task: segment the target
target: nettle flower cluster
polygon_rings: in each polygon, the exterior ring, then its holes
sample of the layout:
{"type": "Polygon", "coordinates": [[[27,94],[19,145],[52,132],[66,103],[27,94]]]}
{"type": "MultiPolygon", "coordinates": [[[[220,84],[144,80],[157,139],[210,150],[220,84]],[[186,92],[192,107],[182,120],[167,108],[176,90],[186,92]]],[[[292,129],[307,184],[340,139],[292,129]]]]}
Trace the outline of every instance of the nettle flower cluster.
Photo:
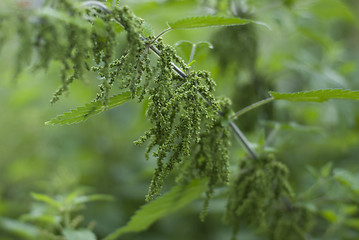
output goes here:
{"type": "MultiPolygon", "coordinates": [[[[129,50],[126,56],[129,60],[123,69],[126,77],[120,80],[121,86],[129,88],[134,96],[141,102],[147,96],[149,101],[147,116],[152,126],[135,144],[148,143],[146,154],[147,159],[150,153],[157,159],[157,166],[151,184],[147,199],[151,199],[160,193],[164,178],[176,167],[181,167],[182,171],[179,181],[189,181],[194,178],[209,177],[207,194],[209,198],[215,184],[228,182],[228,154],[229,136],[228,129],[222,126],[220,112],[228,108],[230,104],[225,100],[218,100],[213,95],[215,84],[207,71],[192,71],[184,78],[173,71],[173,62],[185,71],[190,72],[182,59],[177,55],[172,47],[163,43],[161,39],[155,40],[151,37],[142,42],[140,34],[134,35],[138,38],[129,38],[133,35],[128,31],[129,50]],[[149,51],[151,43],[160,53],[156,63],[152,66],[149,57],[149,51]],[[133,46],[132,42],[141,43],[133,46]]],[[[131,26],[131,21],[124,24],[126,32],[126,26],[131,26]]],[[[140,25],[136,33],[143,31],[140,25]]]]}

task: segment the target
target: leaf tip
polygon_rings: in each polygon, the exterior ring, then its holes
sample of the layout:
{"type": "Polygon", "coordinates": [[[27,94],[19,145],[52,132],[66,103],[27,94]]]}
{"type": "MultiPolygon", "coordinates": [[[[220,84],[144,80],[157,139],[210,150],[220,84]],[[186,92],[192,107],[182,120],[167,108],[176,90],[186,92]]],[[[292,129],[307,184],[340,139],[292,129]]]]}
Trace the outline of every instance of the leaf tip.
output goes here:
{"type": "Polygon", "coordinates": [[[258,21],[252,21],[252,23],[256,23],[255,24],[263,26],[269,30],[272,31],[272,28],[270,27],[271,26],[266,23],[258,21]]]}
{"type": "Polygon", "coordinates": [[[48,126],[53,125],[51,121],[47,121],[43,124],[46,126],[48,126]]]}

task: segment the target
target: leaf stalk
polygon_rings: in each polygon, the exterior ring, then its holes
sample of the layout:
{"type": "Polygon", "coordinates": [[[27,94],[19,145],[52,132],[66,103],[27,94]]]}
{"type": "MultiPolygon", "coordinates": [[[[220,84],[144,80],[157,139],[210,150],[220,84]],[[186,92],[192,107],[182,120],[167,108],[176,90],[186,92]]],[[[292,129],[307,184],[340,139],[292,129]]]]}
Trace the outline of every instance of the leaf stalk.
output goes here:
{"type": "Polygon", "coordinates": [[[276,99],[272,98],[274,97],[269,97],[271,98],[264,99],[255,103],[252,104],[242,109],[230,116],[230,119],[234,120],[241,116],[242,115],[256,108],[271,102],[276,99]]]}

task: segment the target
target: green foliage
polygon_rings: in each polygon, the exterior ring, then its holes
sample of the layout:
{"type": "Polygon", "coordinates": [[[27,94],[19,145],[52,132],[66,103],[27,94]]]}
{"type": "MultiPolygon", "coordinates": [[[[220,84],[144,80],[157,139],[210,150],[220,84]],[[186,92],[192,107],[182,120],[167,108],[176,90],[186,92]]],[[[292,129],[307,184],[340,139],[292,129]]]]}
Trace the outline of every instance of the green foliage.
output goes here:
{"type": "MultiPolygon", "coordinates": [[[[4,160],[1,164],[0,213],[16,219],[23,211],[15,198],[27,200],[25,196],[43,184],[36,182],[45,174],[52,175],[54,169],[63,164],[77,173],[79,179],[89,185],[118,196],[120,204],[108,205],[92,213],[103,226],[96,230],[86,219],[94,217],[78,214],[87,202],[112,199],[106,195],[87,195],[77,192],[67,195],[68,189],[58,180],[58,189],[46,182],[49,194],[32,194],[34,202],[29,213],[21,216],[19,222],[1,217],[0,228],[25,239],[94,239],[108,235],[143,199],[143,186],[155,167],[146,200],[153,200],[138,210],[126,226],[119,228],[105,239],[115,239],[125,233],[145,231],[156,221],[187,205],[205,192],[201,221],[208,213],[210,220],[200,225],[193,224],[192,229],[201,229],[193,239],[222,239],[226,235],[217,222],[213,223],[223,209],[219,202],[228,202],[225,220],[241,238],[248,232],[256,233],[268,239],[296,239],[321,238],[356,239],[358,231],[358,187],[357,174],[337,167],[341,165],[352,166],[357,154],[358,112],[346,105],[328,108],[286,108],[279,104],[266,112],[244,120],[238,124],[256,144],[244,144],[246,148],[267,149],[277,154],[276,158],[262,155],[257,159],[242,159],[244,153],[231,148],[230,126],[235,126],[234,118],[274,100],[323,102],[332,99],[359,99],[358,91],[333,89],[339,87],[356,89],[355,81],[345,81],[346,77],[355,72],[355,64],[345,59],[357,50],[349,30],[332,24],[337,18],[355,24],[356,20],[350,8],[342,1],[277,1],[274,9],[271,1],[256,2],[200,1],[208,8],[196,8],[199,14],[208,14],[207,9],[218,14],[226,14],[244,18],[209,16],[187,18],[176,21],[177,15],[189,15],[182,10],[188,6],[192,12],[198,1],[165,1],[133,4],[135,12],[148,17],[148,22],[136,17],[128,6],[119,6],[118,1],[106,1],[107,10],[101,2],[58,1],[45,1],[43,6],[29,7],[22,0],[11,4],[10,13],[0,12],[0,42],[13,38],[9,33],[19,36],[10,46],[16,48],[17,54],[15,69],[21,87],[36,90],[24,90],[1,106],[10,115],[9,120],[0,119],[4,127],[0,131],[6,140],[0,150],[4,160]],[[51,101],[55,102],[72,86],[76,90],[77,84],[70,85],[77,79],[94,79],[88,72],[93,71],[100,81],[97,95],[92,102],[51,119],[46,125],[62,125],[82,122],[89,117],[133,99],[143,103],[143,120],[133,121],[132,109],[121,115],[111,114],[111,119],[105,116],[93,125],[86,123],[75,129],[59,131],[54,129],[51,145],[36,132],[45,130],[35,128],[44,116],[33,110],[35,99],[42,89],[55,87],[49,80],[39,87],[34,80],[28,86],[18,73],[30,66],[33,70],[46,69],[51,79],[54,70],[60,73],[61,85],[51,101]],[[137,153],[130,153],[129,147],[121,146],[149,124],[150,128],[135,143],[139,145],[147,143],[146,158],[152,161],[143,163],[137,153]],[[178,42],[172,47],[159,37],[173,29],[187,29],[225,26],[214,32],[211,28],[191,32],[195,37],[180,33],[166,36],[167,42],[178,42]],[[269,92],[272,97],[250,105],[271,88],[289,92],[301,89],[325,89],[330,89],[290,93],[269,92]],[[178,185],[165,195],[156,199],[167,179],[169,183],[173,178],[178,185]],[[162,23],[169,20],[168,28],[155,37],[150,23],[162,23]],[[262,24],[246,18],[268,21],[273,27],[273,32],[259,30],[254,23],[262,24]],[[232,98],[234,108],[240,106],[245,108],[234,115],[230,99],[217,97],[222,93],[232,98]],[[334,130],[326,135],[322,132],[324,128],[338,124],[343,133],[334,130]],[[202,54],[213,46],[202,38],[212,39],[215,58],[202,54]],[[346,40],[351,43],[354,50],[348,54],[343,49],[346,40]],[[132,179],[134,172],[143,180],[134,187],[132,179]],[[19,111],[19,102],[29,102],[25,111],[19,111]],[[273,124],[262,123],[257,119],[273,118],[273,124]],[[240,159],[240,167],[236,170],[237,161],[230,161],[230,151],[234,159],[240,159]],[[193,71],[194,62],[198,68],[204,68],[212,71],[193,71]],[[303,170],[307,164],[313,179],[303,170]],[[210,207],[209,202],[213,197],[215,204],[210,207]],[[172,8],[159,14],[159,9],[172,8]],[[339,122],[344,117],[350,124],[339,122]],[[32,167],[38,169],[37,173],[31,172],[32,167]],[[26,129],[26,140],[21,134],[26,129]],[[159,57],[156,61],[150,51],[159,57]],[[293,123],[293,117],[301,123],[293,123]],[[120,124],[127,121],[131,126],[120,124]]],[[[166,239],[170,229],[189,229],[190,220],[156,226],[150,230],[149,239],[152,233],[159,230],[166,239]]],[[[14,92],[0,90],[2,100],[14,92]]],[[[72,182],[73,178],[62,174],[61,180],[72,182]]],[[[89,96],[82,87],[77,96],[89,96]]],[[[170,238],[185,238],[181,234],[173,233],[170,238]]],[[[7,60],[0,64],[2,69],[7,67],[7,60]]]]}
{"type": "Polygon", "coordinates": [[[200,141],[194,145],[192,153],[190,157],[183,165],[183,172],[177,180],[181,182],[184,181],[188,181],[194,178],[208,178],[208,181],[206,193],[206,198],[201,215],[201,220],[204,220],[207,213],[207,208],[209,204],[209,200],[213,197],[215,186],[222,185],[227,185],[229,181],[229,153],[228,149],[230,145],[230,132],[227,125],[223,125],[223,116],[226,116],[230,110],[230,101],[226,98],[219,101],[220,108],[223,110],[221,114],[216,116],[214,125],[212,126],[200,135],[200,141]]]}
{"type": "Polygon", "coordinates": [[[359,91],[352,90],[334,89],[326,89],[322,90],[308,91],[292,93],[287,93],[269,92],[272,97],[277,100],[299,101],[320,102],[328,101],[330,99],[342,99],[359,100],[359,91]]]}
{"type": "Polygon", "coordinates": [[[0,218],[0,224],[1,228],[5,229],[10,232],[25,239],[37,239],[40,235],[40,230],[34,226],[31,226],[33,225],[11,219],[3,218],[4,217],[0,218]]]}
{"type": "Polygon", "coordinates": [[[83,209],[85,203],[96,201],[106,201],[113,200],[112,196],[95,194],[96,195],[83,195],[75,192],[65,196],[61,195],[54,198],[46,195],[33,193],[32,195],[34,199],[40,202],[39,204],[34,204],[33,208],[29,214],[25,214],[20,218],[24,221],[31,222],[39,227],[39,229],[43,228],[38,236],[46,238],[46,236],[52,239],[56,239],[58,230],[59,229],[64,229],[60,232],[65,238],[66,240],[87,239],[96,239],[95,235],[88,229],[77,229],[83,220],[82,215],[75,215],[75,213],[83,209]]]}
{"type": "Polygon", "coordinates": [[[112,240],[116,239],[122,235],[126,233],[133,232],[139,232],[145,230],[157,220],[166,216],[182,208],[201,196],[205,189],[207,179],[202,180],[194,180],[186,185],[179,185],[175,187],[167,193],[153,201],[141,207],[141,209],[136,212],[126,226],[122,227],[118,229],[103,240],[112,240]]]}
{"type": "Polygon", "coordinates": [[[70,112],[59,115],[49,121],[45,122],[45,125],[61,125],[77,123],[87,120],[90,117],[97,114],[120,105],[131,99],[131,92],[125,92],[120,94],[112,96],[108,101],[106,106],[103,105],[102,101],[98,100],[85,105],[85,106],[78,107],[70,112]]]}
{"type": "Polygon", "coordinates": [[[241,25],[250,23],[254,22],[252,20],[236,18],[232,17],[214,16],[208,15],[210,16],[191,17],[182,19],[172,22],[167,22],[168,26],[172,29],[189,29],[194,28],[209,27],[222,26],[226,26],[241,25]]]}
{"type": "Polygon", "coordinates": [[[66,240],[94,240],[98,239],[96,237],[90,230],[84,229],[75,230],[71,229],[64,229],[63,232],[63,234],[66,240]]]}
{"type": "MultiPolygon", "coordinates": [[[[191,155],[192,147],[205,141],[211,135],[221,138],[226,135],[218,135],[211,131],[217,120],[220,109],[219,104],[213,95],[214,83],[207,72],[200,71],[190,73],[188,77],[183,81],[173,74],[170,69],[171,63],[170,55],[163,64],[161,73],[155,81],[155,87],[149,91],[151,95],[147,115],[153,125],[153,127],[148,131],[135,144],[141,144],[147,140],[150,140],[147,150],[147,155],[158,144],[158,149],[153,154],[157,159],[157,165],[147,198],[150,199],[159,194],[163,180],[177,164],[181,164],[191,155]],[[179,84],[179,86],[175,88],[171,86],[179,84]],[[163,161],[168,157],[167,164],[163,161]]],[[[225,163],[227,160],[219,160],[225,163]]]]}
{"type": "MultiPolygon", "coordinates": [[[[273,217],[273,215],[277,215],[283,216],[286,206],[293,201],[293,191],[288,181],[288,168],[280,162],[269,156],[270,157],[263,157],[255,161],[251,160],[246,160],[242,161],[239,170],[239,174],[231,185],[227,206],[227,210],[225,220],[232,225],[235,233],[239,230],[241,225],[246,224],[258,228],[267,233],[273,231],[274,238],[270,239],[282,239],[291,229],[278,229],[286,226],[276,221],[283,221],[279,218],[273,217]],[[280,231],[280,234],[274,232],[280,231]]],[[[293,227],[289,223],[288,228],[293,227]]],[[[292,224],[296,224],[297,221],[292,224]]]]}
{"type": "Polygon", "coordinates": [[[335,0],[319,0],[321,1],[316,1],[311,7],[314,14],[322,19],[333,19],[338,18],[346,21],[353,22],[357,21],[356,17],[355,16],[351,10],[346,4],[341,1],[335,0]]]}
{"type": "Polygon", "coordinates": [[[269,238],[271,240],[281,239],[296,240],[305,240],[312,227],[313,223],[313,213],[306,208],[306,207],[299,204],[295,204],[288,202],[284,202],[282,206],[274,212],[270,219],[271,222],[267,229],[263,231],[269,238]]]}
{"type": "Polygon", "coordinates": [[[258,43],[256,37],[255,25],[250,24],[243,26],[233,26],[219,29],[213,35],[211,41],[214,46],[213,52],[217,57],[218,63],[221,67],[221,69],[225,70],[231,67],[231,65],[235,65],[238,70],[247,71],[253,71],[255,66],[255,62],[258,52],[257,47],[258,43]],[[235,44],[239,46],[235,48],[232,47],[235,44]]]}
{"type": "Polygon", "coordinates": [[[213,47],[211,43],[202,41],[203,42],[194,43],[187,41],[182,40],[174,44],[175,47],[178,54],[190,65],[199,58],[201,58],[205,51],[209,51],[208,50],[213,48],[213,47]]]}
{"type": "Polygon", "coordinates": [[[4,229],[17,235],[22,237],[24,239],[49,239],[53,240],[62,239],[70,240],[93,239],[97,239],[93,232],[89,229],[78,228],[83,220],[83,216],[79,215],[75,215],[75,213],[83,209],[85,203],[96,201],[106,201],[113,200],[112,196],[98,194],[92,195],[84,195],[74,192],[66,196],[60,195],[53,198],[44,194],[32,193],[32,198],[40,203],[34,203],[30,212],[21,216],[21,221],[16,221],[4,218],[0,218],[0,226],[4,229]]]}
{"type": "Polygon", "coordinates": [[[350,190],[350,192],[354,193],[355,195],[359,195],[359,185],[358,187],[359,178],[354,176],[349,171],[341,169],[335,169],[334,174],[335,179],[341,183],[344,186],[350,190]]]}

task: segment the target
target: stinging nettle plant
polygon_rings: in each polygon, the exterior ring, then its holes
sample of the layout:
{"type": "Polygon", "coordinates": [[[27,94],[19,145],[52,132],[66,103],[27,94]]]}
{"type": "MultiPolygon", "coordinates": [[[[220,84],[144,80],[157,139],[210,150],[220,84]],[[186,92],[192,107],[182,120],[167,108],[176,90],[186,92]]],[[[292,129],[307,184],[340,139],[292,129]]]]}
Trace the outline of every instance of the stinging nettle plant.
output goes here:
{"type": "Polygon", "coordinates": [[[156,220],[184,206],[204,193],[206,197],[200,219],[204,220],[209,202],[213,195],[216,187],[228,185],[228,201],[224,221],[233,226],[234,236],[243,224],[253,226],[261,233],[266,234],[271,239],[302,239],[311,228],[310,223],[313,213],[297,202],[296,196],[288,180],[289,170],[284,164],[276,160],[275,156],[259,149],[260,155],[251,145],[234,121],[247,112],[276,100],[322,102],[332,99],[346,99],[359,100],[359,91],[331,89],[292,93],[269,92],[270,97],[236,112],[232,111],[230,98],[217,98],[214,93],[216,85],[208,71],[192,70],[191,66],[195,52],[195,44],[191,49],[188,63],[178,55],[173,47],[165,43],[161,37],[171,30],[252,24],[267,25],[257,21],[235,17],[211,16],[190,17],[167,23],[169,27],[156,36],[145,34],[144,21],[133,14],[129,7],[117,4],[94,1],[74,2],[68,0],[46,1],[41,8],[24,8],[14,14],[4,14],[0,23],[3,28],[7,21],[16,23],[21,42],[18,52],[16,73],[20,72],[27,64],[34,62],[34,69],[48,68],[51,61],[61,62],[61,87],[54,93],[51,103],[56,103],[74,81],[83,79],[86,72],[91,71],[97,74],[102,81],[96,98],[91,102],[47,121],[45,125],[64,125],[82,122],[94,115],[122,104],[130,100],[141,102],[148,99],[147,114],[151,127],[134,144],[139,145],[147,144],[146,158],[154,157],[158,162],[145,200],[151,201],[135,214],[128,224],[108,236],[106,240],[115,239],[127,232],[138,232],[146,229],[156,220]],[[237,138],[249,155],[239,163],[238,172],[229,173],[229,150],[232,139],[231,134],[237,138]],[[178,185],[169,192],[158,198],[165,180],[174,169],[178,169],[176,179],[178,185]],[[122,52],[117,40],[118,35],[125,32],[127,41],[126,49],[122,52]],[[120,93],[112,95],[113,89],[119,89],[120,93]],[[156,213],[155,209],[162,207],[164,211],[156,213]]]}

